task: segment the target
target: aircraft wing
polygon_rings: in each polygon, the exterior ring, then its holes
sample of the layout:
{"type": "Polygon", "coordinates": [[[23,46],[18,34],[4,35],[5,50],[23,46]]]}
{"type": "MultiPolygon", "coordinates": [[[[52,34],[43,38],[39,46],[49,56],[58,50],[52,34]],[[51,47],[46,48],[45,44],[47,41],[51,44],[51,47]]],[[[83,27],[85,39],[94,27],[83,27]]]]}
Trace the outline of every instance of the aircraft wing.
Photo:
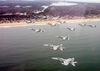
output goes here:
{"type": "Polygon", "coordinates": [[[65,58],[64,63],[61,63],[67,66],[70,62],[72,60],[69,58],[70,59],[66,59],[65,58]]]}
{"type": "Polygon", "coordinates": [[[51,45],[50,43],[49,47],[54,47],[56,45],[51,45]]]}
{"type": "Polygon", "coordinates": [[[49,46],[49,44],[42,44],[45,46],[49,46]]]}
{"type": "Polygon", "coordinates": [[[52,57],[52,59],[62,61],[66,60],[65,59],[57,57],[52,57]]]}
{"type": "Polygon", "coordinates": [[[73,62],[71,63],[74,67],[77,62],[73,62]]]}
{"type": "Polygon", "coordinates": [[[28,28],[31,30],[36,30],[33,28],[28,28]]]}
{"type": "Polygon", "coordinates": [[[63,39],[63,36],[59,36],[59,38],[63,39]]]}
{"type": "Polygon", "coordinates": [[[37,29],[32,28],[31,30],[35,31],[37,29]]]}
{"type": "Polygon", "coordinates": [[[57,59],[60,61],[64,61],[66,59],[60,58],[57,59]]]}
{"type": "Polygon", "coordinates": [[[44,46],[54,47],[54,45],[48,44],[44,44],[44,46]]]}
{"type": "Polygon", "coordinates": [[[64,64],[66,67],[69,63],[70,62],[65,62],[64,64]]]}

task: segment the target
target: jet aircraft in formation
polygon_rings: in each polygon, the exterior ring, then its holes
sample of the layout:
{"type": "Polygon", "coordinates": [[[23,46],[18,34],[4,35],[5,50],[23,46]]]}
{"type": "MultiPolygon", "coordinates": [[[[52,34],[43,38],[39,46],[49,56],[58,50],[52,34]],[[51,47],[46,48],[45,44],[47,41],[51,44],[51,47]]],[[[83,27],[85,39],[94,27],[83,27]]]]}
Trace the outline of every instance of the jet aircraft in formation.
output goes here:
{"type": "Polygon", "coordinates": [[[66,48],[61,46],[63,46],[63,44],[57,45],[48,44],[44,44],[44,46],[52,47],[50,48],[53,50],[58,50],[58,49],[62,51],[66,48]]]}
{"type": "Polygon", "coordinates": [[[51,27],[58,26],[60,25],[60,23],[48,23],[48,25],[53,26],[51,27]]]}
{"type": "Polygon", "coordinates": [[[90,27],[95,28],[97,26],[95,25],[87,25],[90,27]]]}
{"type": "Polygon", "coordinates": [[[67,27],[66,29],[69,29],[70,31],[74,31],[78,29],[74,28],[67,27]]]}
{"type": "Polygon", "coordinates": [[[51,59],[58,60],[62,63],[60,64],[67,66],[69,64],[73,65],[74,67],[77,62],[75,61],[74,63],[74,58],[62,59],[64,58],[55,57],[51,57],[53,58],[51,59]]]}
{"type": "Polygon", "coordinates": [[[61,39],[62,40],[70,40],[72,39],[68,36],[55,36],[61,39]]]}
{"type": "Polygon", "coordinates": [[[37,33],[42,32],[44,32],[41,28],[39,29],[29,28],[32,30],[37,33]]]}

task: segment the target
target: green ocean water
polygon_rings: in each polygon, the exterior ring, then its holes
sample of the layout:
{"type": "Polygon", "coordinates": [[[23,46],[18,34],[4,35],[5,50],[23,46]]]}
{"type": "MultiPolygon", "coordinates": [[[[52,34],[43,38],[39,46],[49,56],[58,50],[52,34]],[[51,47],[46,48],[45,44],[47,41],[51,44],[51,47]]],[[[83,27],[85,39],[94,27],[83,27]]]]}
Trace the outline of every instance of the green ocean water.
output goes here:
{"type": "Polygon", "coordinates": [[[42,24],[44,25],[42,25],[18,26],[10,27],[12,26],[4,27],[0,27],[0,71],[7,71],[5,70],[12,71],[18,70],[21,71],[100,71],[100,21],[84,21],[82,22],[69,22],[66,24],[61,24],[60,26],[52,27],[49,25],[42,24]],[[70,64],[67,66],[62,65],[60,62],[61,61],[52,60],[52,57],[60,57],[65,59],[70,58],[75,58],[75,62],[76,60],[78,62],[75,67],[70,64]],[[52,48],[43,46],[43,44],[52,44],[56,45],[63,44],[63,45],[65,48],[64,52],[59,50],[55,51],[51,50],[51,49],[52,48]],[[69,41],[68,40],[64,41],[63,41],[56,37],[54,36],[59,36],[57,35],[64,36],[68,35],[73,39],[69,41]],[[46,31],[43,33],[36,33],[29,29],[30,28],[41,28],[46,31]],[[82,27],[77,24],[81,23],[89,25],[89,24],[93,25],[97,25],[97,27],[96,28],[92,28],[88,26],[82,27]],[[64,29],[67,27],[74,27],[78,29],[75,31],[71,31],[67,29],[64,29]]]}

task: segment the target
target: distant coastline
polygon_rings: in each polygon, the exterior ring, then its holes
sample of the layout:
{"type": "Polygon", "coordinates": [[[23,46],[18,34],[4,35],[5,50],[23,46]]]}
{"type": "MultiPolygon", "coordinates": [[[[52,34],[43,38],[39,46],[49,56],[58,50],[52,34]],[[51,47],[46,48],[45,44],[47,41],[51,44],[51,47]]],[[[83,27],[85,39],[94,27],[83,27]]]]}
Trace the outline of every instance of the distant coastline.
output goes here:
{"type": "Polygon", "coordinates": [[[72,22],[85,21],[91,21],[96,20],[100,20],[100,18],[93,18],[89,19],[74,19],[64,20],[60,20],[48,21],[38,21],[40,22],[37,21],[33,23],[20,22],[18,23],[8,23],[0,24],[0,26],[13,26],[24,25],[37,24],[42,24],[53,23],[57,23],[57,21],[61,21],[72,22]]]}
{"type": "Polygon", "coordinates": [[[10,1],[12,2],[2,2],[0,6],[0,26],[12,26],[21,25],[36,24],[54,23],[57,23],[57,21],[63,21],[70,22],[77,21],[96,20],[100,19],[100,4],[90,3],[78,3],[62,2],[56,1],[58,2],[48,1],[49,2],[41,1],[43,2],[39,1],[27,2],[22,1],[24,2],[17,1],[19,2],[15,1],[17,2],[10,1]]]}

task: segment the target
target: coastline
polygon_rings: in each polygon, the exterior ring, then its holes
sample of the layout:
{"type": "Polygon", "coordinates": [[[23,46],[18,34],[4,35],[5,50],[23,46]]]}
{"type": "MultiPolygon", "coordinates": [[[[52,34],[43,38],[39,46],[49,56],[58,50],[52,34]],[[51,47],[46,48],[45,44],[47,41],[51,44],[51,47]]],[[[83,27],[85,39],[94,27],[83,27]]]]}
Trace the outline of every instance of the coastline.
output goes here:
{"type": "Polygon", "coordinates": [[[52,23],[57,23],[57,21],[61,21],[72,22],[85,21],[91,21],[96,20],[100,20],[100,18],[93,18],[91,19],[74,19],[66,20],[62,20],[50,21],[43,21],[37,22],[37,21],[34,23],[28,23],[24,22],[16,23],[10,23],[0,24],[0,26],[15,26],[24,25],[28,25],[39,24],[52,23]]]}

